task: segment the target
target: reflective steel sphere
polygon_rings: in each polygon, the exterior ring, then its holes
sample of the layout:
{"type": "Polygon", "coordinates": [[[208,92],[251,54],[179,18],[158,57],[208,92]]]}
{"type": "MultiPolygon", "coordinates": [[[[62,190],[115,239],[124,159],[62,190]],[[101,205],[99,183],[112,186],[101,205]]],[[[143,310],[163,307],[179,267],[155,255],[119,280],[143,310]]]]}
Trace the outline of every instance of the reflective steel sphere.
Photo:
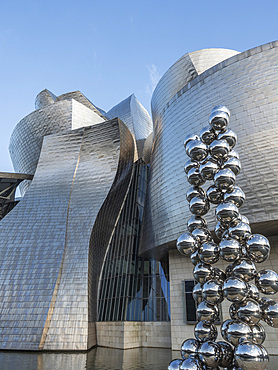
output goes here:
{"type": "Polygon", "coordinates": [[[203,128],[202,129],[200,133],[200,138],[205,144],[210,145],[211,142],[217,138],[217,136],[215,132],[212,128],[211,126],[207,126],[203,128]]]}
{"type": "Polygon", "coordinates": [[[194,236],[190,233],[185,233],[181,235],[177,240],[176,246],[178,251],[182,254],[186,256],[189,255],[197,250],[198,246],[197,242],[194,236]]]}
{"type": "Polygon", "coordinates": [[[209,303],[214,304],[218,304],[223,301],[224,297],[223,298],[222,285],[222,281],[210,280],[206,282],[205,282],[202,288],[202,297],[209,303]]]}
{"type": "Polygon", "coordinates": [[[206,197],[206,193],[203,188],[197,186],[193,186],[189,188],[186,194],[186,198],[189,203],[194,197],[200,197],[205,199],[206,197]]]}
{"type": "Polygon", "coordinates": [[[196,252],[191,253],[190,258],[191,262],[195,267],[198,263],[202,262],[201,261],[198,254],[198,250],[194,251],[196,252]]]}
{"type": "Polygon", "coordinates": [[[209,148],[210,156],[217,160],[223,160],[227,158],[230,151],[230,148],[228,143],[224,140],[215,140],[210,144],[209,148]]]}
{"type": "Polygon", "coordinates": [[[196,239],[199,246],[204,243],[212,241],[212,237],[210,232],[208,229],[204,228],[195,228],[192,232],[192,234],[195,238],[196,239]]]}
{"type": "Polygon", "coordinates": [[[229,202],[224,202],[220,204],[219,204],[216,209],[216,214],[217,220],[226,225],[230,224],[231,222],[239,217],[239,213],[238,209],[233,203],[229,202]]]}
{"type": "Polygon", "coordinates": [[[264,356],[260,346],[251,342],[245,342],[237,345],[235,349],[234,354],[235,364],[241,368],[245,370],[265,370],[264,356]]]}
{"type": "Polygon", "coordinates": [[[259,322],[261,318],[261,314],[260,305],[256,301],[249,298],[238,304],[238,308],[237,315],[239,319],[240,320],[246,323],[250,326],[253,326],[259,322]]]}
{"type": "Polygon", "coordinates": [[[257,234],[253,234],[247,239],[246,246],[247,253],[251,260],[256,263],[264,262],[268,257],[270,252],[270,245],[268,239],[263,236],[264,235],[257,234]]]}
{"type": "Polygon", "coordinates": [[[199,304],[201,303],[203,299],[202,294],[202,284],[198,283],[194,286],[192,293],[193,299],[197,302],[195,303],[199,304]]]}
{"type": "Polygon", "coordinates": [[[239,320],[234,320],[227,325],[227,328],[225,332],[226,338],[227,341],[233,345],[236,346],[241,342],[248,341],[252,341],[253,337],[252,331],[249,325],[239,320]]]}
{"type": "Polygon", "coordinates": [[[218,134],[218,140],[226,140],[228,143],[231,149],[233,149],[237,142],[237,136],[235,132],[230,129],[228,129],[218,134]]]}
{"type": "Polygon", "coordinates": [[[221,326],[221,334],[224,340],[225,339],[227,341],[228,341],[227,336],[227,331],[228,327],[232,322],[233,324],[233,320],[229,319],[228,319],[224,321],[221,326]]]}
{"type": "Polygon", "coordinates": [[[231,273],[232,275],[241,279],[247,282],[248,282],[254,278],[255,278],[256,274],[256,267],[254,263],[246,259],[241,259],[233,263],[231,273]]]}
{"type": "Polygon", "coordinates": [[[200,344],[197,340],[193,338],[189,338],[182,343],[181,348],[181,357],[184,359],[188,358],[189,356],[197,354],[197,350],[200,344]]]}
{"type": "Polygon", "coordinates": [[[218,105],[214,107],[213,107],[211,111],[211,113],[212,113],[216,111],[222,111],[226,113],[227,113],[227,114],[230,118],[230,112],[228,108],[226,106],[222,105],[218,105]]]}
{"type": "Polygon", "coordinates": [[[242,301],[247,297],[248,291],[248,287],[245,281],[242,280],[236,277],[230,277],[225,280],[225,281],[223,285],[223,289],[224,297],[228,299],[229,301],[233,302],[238,303],[242,301]]]}
{"type": "Polygon", "coordinates": [[[189,231],[190,232],[191,232],[196,228],[205,228],[207,227],[207,223],[205,219],[201,216],[197,216],[193,215],[188,221],[187,223],[187,227],[189,231]]]}
{"type": "Polygon", "coordinates": [[[240,173],[241,169],[241,164],[238,158],[232,156],[228,156],[228,157],[224,164],[223,163],[223,168],[226,169],[230,169],[235,175],[236,176],[240,173]]]}
{"type": "Polygon", "coordinates": [[[197,356],[193,357],[195,358],[191,357],[190,357],[184,360],[183,361],[180,366],[179,369],[180,370],[203,370],[203,368],[202,363],[197,356]]]}
{"type": "Polygon", "coordinates": [[[239,186],[234,186],[233,190],[231,191],[227,191],[224,195],[224,201],[230,202],[234,203],[239,209],[242,206],[245,200],[245,195],[244,193],[239,186]]]}
{"type": "Polygon", "coordinates": [[[229,313],[232,320],[237,320],[239,319],[237,314],[238,306],[236,303],[232,303],[229,308],[229,313]]]}
{"type": "Polygon", "coordinates": [[[215,267],[213,268],[212,269],[212,279],[213,279],[221,283],[222,285],[226,279],[226,275],[224,271],[216,267],[215,267]]]}
{"type": "Polygon", "coordinates": [[[202,263],[200,263],[195,266],[193,271],[194,279],[198,282],[202,284],[204,283],[211,278],[212,272],[212,268],[210,265],[202,263]]]}
{"type": "Polygon", "coordinates": [[[194,332],[196,339],[201,342],[212,340],[213,342],[217,337],[217,329],[215,325],[213,324],[206,324],[205,322],[201,321],[195,325],[194,332]]]}
{"type": "Polygon", "coordinates": [[[212,242],[205,242],[199,247],[198,252],[199,257],[202,262],[210,264],[216,263],[219,259],[219,246],[216,244],[212,242]]]}
{"type": "Polygon", "coordinates": [[[206,180],[213,180],[215,173],[220,170],[219,164],[217,160],[209,156],[202,162],[199,169],[200,171],[201,176],[206,180]]]}
{"type": "Polygon", "coordinates": [[[222,354],[220,357],[220,361],[219,366],[222,367],[228,367],[232,364],[233,360],[233,355],[234,351],[232,347],[229,343],[222,341],[217,342],[217,343],[220,347],[222,354]]]}
{"type": "Polygon", "coordinates": [[[214,204],[219,204],[223,201],[224,195],[225,194],[214,185],[211,185],[207,190],[206,194],[209,201],[214,204]]]}
{"type": "Polygon", "coordinates": [[[263,270],[259,271],[256,277],[255,282],[258,289],[263,293],[268,295],[272,295],[278,292],[278,275],[275,271],[267,269],[263,270]]]}
{"type": "Polygon", "coordinates": [[[185,164],[184,169],[185,173],[188,174],[189,170],[192,170],[190,169],[194,168],[198,169],[199,167],[199,163],[195,161],[191,160],[193,159],[188,159],[185,164]]]}
{"type": "Polygon", "coordinates": [[[250,225],[249,219],[245,216],[243,215],[239,215],[242,217],[240,217],[242,222],[244,222],[246,224],[250,225]]]}
{"type": "Polygon", "coordinates": [[[193,167],[193,168],[190,169],[187,174],[187,179],[190,184],[196,186],[200,186],[204,184],[205,182],[205,180],[200,173],[198,168],[193,167]]]}
{"type": "Polygon", "coordinates": [[[199,139],[198,135],[193,134],[189,134],[185,137],[184,142],[184,146],[186,150],[186,146],[190,141],[195,140],[199,140],[199,139]]]}
{"type": "Polygon", "coordinates": [[[214,183],[217,188],[221,190],[226,190],[230,189],[234,187],[236,181],[236,177],[234,173],[229,169],[220,169],[214,176],[214,183]]]}
{"type": "Polygon", "coordinates": [[[193,213],[195,215],[202,216],[206,214],[209,210],[210,208],[209,201],[206,199],[199,197],[195,197],[191,199],[189,207],[192,214],[193,213]]]}
{"type": "Polygon", "coordinates": [[[235,226],[233,226],[229,227],[228,232],[230,237],[239,241],[240,242],[241,242],[247,239],[251,234],[251,229],[249,225],[241,221],[235,226]]]}
{"type": "Polygon", "coordinates": [[[261,349],[263,353],[265,365],[266,367],[269,360],[269,356],[267,351],[263,345],[259,344],[258,344],[261,349]]]}
{"type": "Polygon", "coordinates": [[[191,140],[186,146],[186,151],[189,157],[193,160],[197,161],[201,161],[205,159],[208,153],[208,146],[200,140],[191,140]]]}
{"type": "Polygon", "coordinates": [[[272,300],[270,300],[261,305],[262,313],[262,317],[265,322],[270,326],[276,328],[278,328],[278,303],[272,300]]]}
{"type": "Polygon", "coordinates": [[[226,129],[229,123],[229,115],[225,112],[221,110],[213,110],[210,115],[209,119],[209,123],[212,128],[217,131],[226,129]]]}
{"type": "Polygon", "coordinates": [[[168,366],[168,370],[179,370],[180,368],[180,364],[181,366],[182,360],[180,359],[175,359],[171,361],[168,366]]]}
{"type": "Polygon", "coordinates": [[[198,305],[197,310],[197,317],[198,321],[203,321],[203,322],[208,324],[212,323],[218,319],[219,315],[219,310],[217,306],[209,303],[205,301],[203,301],[198,305]]]}
{"type": "Polygon", "coordinates": [[[222,224],[218,221],[215,227],[215,231],[214,229],[216,235],[219,240],[221,239],[223,234],[227,229],[225,226],[225,225],[222,224]]]}
{"type": "Polygon", "coordinates": [[[198,355],[200,359],[203,363],[209,367],[216,367],[219,365],[222,353],[221,348],[216,342],[210,341],[208,341],[201,344],[198,350],[198,355]]]}
{"type": "Polygon", "coordinates": [[[227,239],[222,240],[219,245],[220,255],[221,258],[228,262],[233,262],[240,258],[241,254],[241,247],[240,243],[236,240],[231,238],[227,238],[227,239]]]}
{"type": "Polygon", "coordinates": [[[260,296],[258,288],[253,284],[249,282],[247,285],[248,285],[248,289],[249,289],[248,293],[247,298],[251,298],[257,301],[259,301],[260,296]]]}
{"type": "Polygon", "coordinates": [[[255,324],[257,325],[252,326],[253,338],[254,342],[261,345],[265,340],[266,336],[264,327],[259,323],[255,324]]]}
{"type": "Polygon", "coordinates": [[[239,154],[233,149],[229,152],[228,157],[228,158],[232,158],[233,157],[239,159],[239,154]]]}

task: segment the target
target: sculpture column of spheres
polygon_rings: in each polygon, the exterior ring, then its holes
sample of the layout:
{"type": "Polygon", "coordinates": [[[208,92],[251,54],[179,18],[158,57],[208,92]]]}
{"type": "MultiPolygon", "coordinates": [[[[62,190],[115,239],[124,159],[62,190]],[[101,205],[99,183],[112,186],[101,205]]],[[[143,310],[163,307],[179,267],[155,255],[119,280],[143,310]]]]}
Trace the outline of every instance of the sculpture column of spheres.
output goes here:
{"type": "Polygon", "coordinates": [[[189,256],[194,266],[193,273],[196,284],[193,290],[193,297],[197,304],[197,323],[194,329],[195,338],[189,338],[181,344],[181,359],[176,359],[170,362],[168,370],[186,370],[217,369],[221,367],[230,370],[240,369],[245,370],[265,370],[269,359],[266,349],[262,345],[265,339],[265,331],[259,321],[263,320],[272,327],[278,328],[278,303],[269,298],[260,298],[260,292],[267,295],[272,295],[278,292],[278,274],[274,271],[266,269],[257,272],[255,264],[263,262],[268,258],[270,251],[269,241],[263,235],[252,234],[248,218],[240,213],[239,209],[244,203],[245,195],[241,188],[236,185],[236,176],[241,169],[238,153],[234,150],[237,140],[236,134],[228,128],[230,113],[227,107],[220,105],[212,109],[209,119],[209,126],[203,128],[199,136],[190,134],[185,138],[184,147],[189,158],[184,168],[190,186],[186,195],[192,215],[187,224],[188,231],[180,236],[177,241],[177,249],[183,256],[189,256]],[[229,319],[222,323],[221,333],[224,340],[217,341],[217,329],[214,323],[219,319],[219,305],[225,298],[231,302],[229,319]],[[217,221],[215,232],[218,242],[214,241],[204,216],[210,210],[210,204],[215,204],[217,221]],[[229,263],[225,272],[213,266],[220,258],[229,263]],[[207,181],[214,181],[206,192],[201,186],[207,181]],[[255,284],[250,283],[253,279],[255,284]]]}

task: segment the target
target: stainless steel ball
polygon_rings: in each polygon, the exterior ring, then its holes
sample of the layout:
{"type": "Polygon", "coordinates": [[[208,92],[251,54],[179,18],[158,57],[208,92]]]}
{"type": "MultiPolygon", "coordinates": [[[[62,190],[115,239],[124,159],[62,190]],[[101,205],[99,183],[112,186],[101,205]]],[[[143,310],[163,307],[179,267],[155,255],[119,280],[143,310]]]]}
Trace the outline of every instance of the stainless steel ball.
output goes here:
{"type": "Polygon", "coordinates": [[[192,293],[193,299],[197,302],[195,303],[199,304],[201,303],[203,299],[202,294],[202,284],[198,283],[194,286],[192,293]]]}
{"type": "Polygon", "coordinates": [[[201,261],[198,254],[198,250],[194,251],[196,252],[191,253],[190,258],[191,262],[195,267],[198,263],[202,262],[201,261]]]}
{"type": "Polygon", "coordinates": [[[224,140],[215,140],[210,144],[209,148],[209,152],[212,158],[213,158],[219,161],[224,160],[227,158],[230,151],[230,148],[228,143],[224,140]]]}
{"type": "Polygon", "coordinates": [[[232,320],[237,320],[239,319],[237,313],[238,308],[238,304],[234,303],[232,303],[229,308],[229,313],[232,320]]]}
{"type": "Polygon", "coordinates": [[[254,279],[257,273],[255,264],[251,261],[247,259],[241,259],[233,263],[231,272],[232,276],[238,277],[246,282],[248,282],[253,279],[254,279]]]}
{"type": "Polygon", "coordinates": [[[261,317],[261,312],[259,303],[252,299],[248,298],[242,302],[238,304],[237,317],[238,315],[239,320],[240,320],[246,323],[251,327],[255,325],[260,321],[261,317]]]}
{"type": "Polygon", "coordinates": [[[232,158],[233,157],[239,159],[239,154],[233,149],[229,152],[228,157],[228,158],[232,158]]]}
{"type": "Polygon", "coordinates": [[[200,138],[204,143],[208,145],[217,138],[217,136],[215,132],[211,126],[206,126],[201,130],[200,134],[200,138]]]}
{"type": "Polygon", "coordinates": [[[235,175],[236,176],[240,173],[241,169],[241,164],[238,158],[232,156],[228,156],[228,157],[223,165],[223,168],[226,169],[230,169],[235,175]]]}
{"type": "Polygon", "coordinates": [[[197,351],[200,345],[200,342],[197,340],[193,338],[189,338],[182,343],[181,348],[181,355],[182,359],[185,359],[192,355],[198,354],[197,353],[197,351]]]}
{"type": "Polygon", "coordinates": [[[196,186],[192,186],[188,190],[187,189],[186,198],[189,203],[194,197],[200,197],[205,199],[206,197],[206,193],[203,188],[196,186]]]}
{"type": "Polygon", "coordinates": [[[249,225],[241,221],[235,226],[230,226],[228,230],[229,236],[234,239],[239,240],[237,241],[242,242],[246,240],[251,234],[251,229],[249,225]]]}
{"type": "Polygon", "coordinates": [[[229,319],[228,319],[224,321],[221,326],[221,334],[224,340],[225,339],[227,341],[228,341],[227,336],[227,331],[228,327],[232,322],[233,324],[233,320],[229,319]]]}
{"type": "Polygon", "coordinates": [[[258,302],[259,302],[260,295],[259,292],[258,288],[253,284],[249,282],[247,285],[248,285],[248,289],[249,289],[248,293],[247,298],[251,298],[258,302]]]}
{"type": "Polygon", "coordinates": [[[272,300],[270,300],[262,305],[261,304],[262,314],[262,319],[270,326],[276,328],[278,328],[278,303],[272,300]]]}
{"type": "Polygon", "coordinates": [[[210,205],[208,200],[200,197],[195,197],[191,199],[189,207],[191,213],[198,216],[202,216],[206,214],[209,210],[210,209],[210,205]]]}
{"type": "Polygon", "coordinates": [[[190,169],[187,174],[187,179],[190,184],[194,186],[200,186],[204,184],[206,180],[204,179],[199,171],[199,168],[196,168],[194,167],[190,169]]]}
{"type": "Polygon", "coordinates": [[[216,225],[214,230],[217,238],[220,240],[221,240],[223,233],[227,230],[227,226],[226,226],[222,224],[218,221],[216,225]]]}
{"type": "Polygon", "coordinates": [[[198,355],[200,359],[206,366],[211,367],[217,367],[220,363],[221,356],[222,354],[221,347],[215,342],[211,341],[207,341],[207,342],[202,343],[198,349],[198,355]]]}
{"type": "Polygon", "coordinates": [[[227,328],[225,332],[226,338],[227,341],[233,345],[236,346],[241,342],[248,341],[252,341],[253,337],[253,334],[251,329],[249,325],[239,320],[232,320],[227,326],[227,328]]]}
{"type": "Polygon", "coordinates": [[[198,169],[200,165],[199,162],[195,161],[193,161],[193,160],[189,158],[186,162],[184,166],[184,170],[187,175],[190,169],[191,170],[193,168],[194,168],[198,169]]]}
{"type": "Polygon", "coordinates": [[[236,348],[235,347],[234,354],[235,364],[242,369],[247,370],[265,370],[264,356],[260,346],[251,342],[245,342],[243,343],[239,343],[236,348]]]}
{"type": "Polygon", "coordinates": [[[193,270],[194,279],[198,282],[202,284],[204,283],[211,278],[212,274],[212,269],[211,265],[206,264],[202,263],[200,263],[196,265],[193,270]]]}
{"type": "Polygon", "coordinates": [[[241,247],[240,243],[236,240],[231,238],[226,238],[219,243],[219,247],[220,257],[226,261],[229,262],[233,262],[240,258],[241,256],[241,247]]]}
{"type": "Polygon", "coordinates": [[[206,180],[213,180],[215,173],[219,171],[220,167],[220,166],[217,160],[209,156],[201,163],[199,170],[202,177],[206,180]]]}
{"type": "Polygon", "coordinates": [[[208,146],[200,140],[191,140],[186,146],[186,151],[188,155],[192,160],[197,161],[201,161],[205,159],[208,153],[208,146]]]}
{"type": "Polygon", "coordinates": [[[208,324],[214,323],[218,318],[219,316],[219,310],[217,306],[209,303],[205,301],[201,301],[203,302],[200,302],[197,308],[197,317],[198,321],[203,321],[208,324]]]}
{"type": "Polygon", "coordinates": [[[195,325],[194,332],[194,334],[197,340],[201,342],[212,340],[212,341],[216,340],[217,336],[217,329],[215,325],[213,324],[206,324],[205,322],[201,321],[195,325]]]}
{"type": "Polygon", "coordinates": [[[216,216],[218,221],[225,225],[229,225],[232,221],[236,220],[239,216],[239,212],[237,207],[233,203],[229,202],[224,202],[220,204],[219,204],[216,209],[216,216]]]}
{"type": "Polygon", "coordinates": [[[224,105],[218,105],[214,107],[213,107],[211,111],[211,113],[215,112],[216,111],[222,111],[226,113],[227,113],[227,114],[230,118],[230,112],[228,108],[224,105]]]}
{"type": "Polygon", "coordinates": [[[184,233],[177,239],[176,246],[178,251],[182,254],[186,256],[190,255],[191,253],[196,251],[198,247],[197,241],[194,236],[190,233],[184,233]]]}
{"type": "Polygon", "coordinates": [[[179,370],[180,368],[180,366],[183,360],[179,359],[175,359],[171,361],[168,366],[168,370],[179,370]]]}
{"type": "Polygon", "coordinates": [[[201,244],[206,243],[204,242],[209,242],[213,240],[210,231],[206,228],[198,228],[200,227],[196,228],[192,231],[192,234],[197,241],[198,245],[201,246],[201,244]]]}
{"type": "Polygon", "coordinates": [[[224,201],[230,202],[234,203],[239,209],[242,206],[245,200],[245,195],[244,193],[239,186],[234,186],[233,190],[231,191],[227,191],[224,195],[224,201]]]}
{"type": "Polygon", "coordinates": [[[245,216],[244,215],[240,215],[241,221],[245,223],[246,224],[250,225],[249,219],[245,216]]]}
{"type": "Polygon", "coordinates": [[[198,252],[199,257],[201,261],[205,263],[212,264],[216,263],[219,259],[219,247],[216,243],[210,242],[205,242],[199,247],[198,252]]]}
{"type": "Polygon", "coordinates": [[[190,232],[194,232],[192,231],[196,228],[205,228],[207,227],[207,223],[205,219],[201,216],[194,215],[188,220],[187,225],[187,227],[189,231],[190,232]]]}
{"type": "Polygon", "coordinates": [[[218,304],[222,302],[224,298],[222,290],[222,281],[210,280],[206,282],[205,282],[203,286],[202,287],[202,296],[204,300],[211,304],[218,304]]]}
{"type": "Polygon", "coordinates": [[[184,143],[185,150],[187,145],[190,141],[194,140],[198,140],[200,139],[198,135],[194,134],[189,134],[185,137],[184,142],[184,143]]]}
{"type": "Polygon", "coordinates": [[[183,361],[180,366],[179,369],[180,370],[203,370],[203,366],[202,363],[196,355],[193,359],[193,357],[190,357],[184,360],[183,361]]]}
{"type": "Polygon", "coordinates": [[[223,201],[224,197],[224,193],[220,190],[214,185],[211,185],[207,190],[206,194],[209,201],[214,204],[219,204],[223,201]]]}
{"type": "Polygon", "coordinates": [[[247,297],[248,291],[248,287],[245,281],[242,280],[236,277],[230,277],[225,280],[225,281],[223,285],[223,293],[225,298],[232,302],[238,303],[242,301],[247,297]]]}
{"type": "Polygon", "coordinates": [[[215,267],[212,268],[212,273],[211,278],[221,283],[222,285],[226,279],[226,275],[224,271],[219,268],[215,267]]]}
{"type": "Polygon", "coordinates": [[[226,129],[226,130],[218,134],[218,140],[226,140],[228,143],[231,149],[233,149],[235,146],[237,142],[237,136],[235,132],[230,129],[226,129]]]}
{"type": "Polygon", "coordinates": [[[251,327],[253,335],[253,341],[256,343],[261,345],[265,340],[266,336],[265,330],[263,326],[259,323],[258,323],[251,327]]]}
{"type": "Polygon", "coordinates": [[[227,168],[228,169],[222,169],[217,172],[214,176],[214,183],[217,188],[223,191],[224,190],[228,190],[233,188],[235,184],[236,180],[236,176],[235,175],[231,170],[227,168]]]}
{"type": "Polygon", "coordinates": [[[209,123],[212,128],[217,131],[226,129],[229,123],[229,116],[225,111],[221,110],[213,110],[210,115],[209,118],[209,123]]]}
{"type": "Polygon", "coordinates": [[[270,245],[268,239],[262,235],[258,234],[253,234],[247,239],[246,243],[246,247],[247,253],[251,260],[256,263],[260,263],[265,261],[268,257],[270,252],[270,245]]]}
{"type": "Polygon", "coordinates": [[[269,361],[269,356],[267,351],[263,345],[259,344],[258,344],[261,349],[262,350],[265,364],[266,367],[267,365],[267,364],[269,361]]]}
{"type": "Polygon", "coordinates": [[[263,270],[259,271],[256,277],[255,282],[258,289],[263,293],[267,295],[272,295],[278,292],[278,275],[275,271],[267,269],[263,270]]]}
{"type": "Polygon", "coordinates": [[[232,347],[229,343],[222,341],[218,341],[217,343],[220,347],[222,353],[220,357],[221,358],[220,361],[219,366],[222,367],[230,367],[228,366],[232,365],[234,351],[232,347]]]}

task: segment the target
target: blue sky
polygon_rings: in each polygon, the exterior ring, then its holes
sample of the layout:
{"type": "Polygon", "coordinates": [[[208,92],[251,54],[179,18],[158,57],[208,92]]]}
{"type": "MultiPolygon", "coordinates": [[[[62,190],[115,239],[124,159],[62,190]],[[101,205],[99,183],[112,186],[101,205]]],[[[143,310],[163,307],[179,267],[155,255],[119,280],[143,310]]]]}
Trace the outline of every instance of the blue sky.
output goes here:
{"type": "Polygon", "coordinates": [[[0,0],[0,79],[1,83],[0,116],[1,133],[0,138],[0,172],[13,172],[8,152],[8,145],[11,132],[20,119],[34,110],[34,101],[37,94],[46,87],[56,95],[75,90],[79,90],[95,104],[105,110],[109,110],[113,106],[133,93],[150,112],[150,100],[152,91],[157,81],[172,64],[185,53],[200,49],[212,47],[228,48],[243,51],[277,39],[277,31],[278,1],[265,1],[227,1],[183,0],[175,1],[115,0],[105,1],[83,0],[38,0],[34,1],[26,0],[0,0]]]}

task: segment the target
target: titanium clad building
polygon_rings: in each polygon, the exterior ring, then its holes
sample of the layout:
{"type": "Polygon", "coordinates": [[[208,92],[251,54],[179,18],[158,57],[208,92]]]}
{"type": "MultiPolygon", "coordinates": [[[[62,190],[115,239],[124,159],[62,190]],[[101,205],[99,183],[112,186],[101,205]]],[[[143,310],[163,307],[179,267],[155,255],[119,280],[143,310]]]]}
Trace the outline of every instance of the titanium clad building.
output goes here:
{"type": "MultiPolygon", "coordinates": [[[[106,113],[94,105],[79,91],[56,96],[48,90],[41,91],[36,98],[35,110],[17,124],[11,137],[10,152],[16,172],[35,176],[20,183],[23,199],[0,221],[0,349],[47,350],[85,350],[95,345],[119,348],[150,347],[171,347],[178,350],[184,339],[192,336],[196,317],[192,291],[194,285],[191,261],[178,253],[175,246],[177,237],[186,231],[186,223],[190,215],[186,198],[188,186],[183,170],[186,155],[183,146],[183,139],[187,134],[199,132],[207,123],[211,108],[219,104],[227,105],[231,112],[230,126],[238,135],[237,147],[242,165],[242,171],[236,181],[246,194],[246,202],[240,211],[250,219],[252,231],[267,235],[272,245],[271,258],[261,265],[278,271],[278,190],[277,186],[278,170],[276,155],[278,144],[277,115],[278,111],[278,41],[240,53],[225,49],[206,49],[183,55],[161,78],[152,96],[152,119],[133,94],[106,113]]],[[[277,335],[273,328],[267,327],[269,354],[278,354],[276,347],[277,335]]],[[[210,229],[214,229],[214,207],[207,218],[210,229]]],[[[228,305],[223,302],[222,313],[224,320],[228,315],[228,305]]],[[[219,262],[217,266],[225,268],[225,263],[219,262]]]]}

